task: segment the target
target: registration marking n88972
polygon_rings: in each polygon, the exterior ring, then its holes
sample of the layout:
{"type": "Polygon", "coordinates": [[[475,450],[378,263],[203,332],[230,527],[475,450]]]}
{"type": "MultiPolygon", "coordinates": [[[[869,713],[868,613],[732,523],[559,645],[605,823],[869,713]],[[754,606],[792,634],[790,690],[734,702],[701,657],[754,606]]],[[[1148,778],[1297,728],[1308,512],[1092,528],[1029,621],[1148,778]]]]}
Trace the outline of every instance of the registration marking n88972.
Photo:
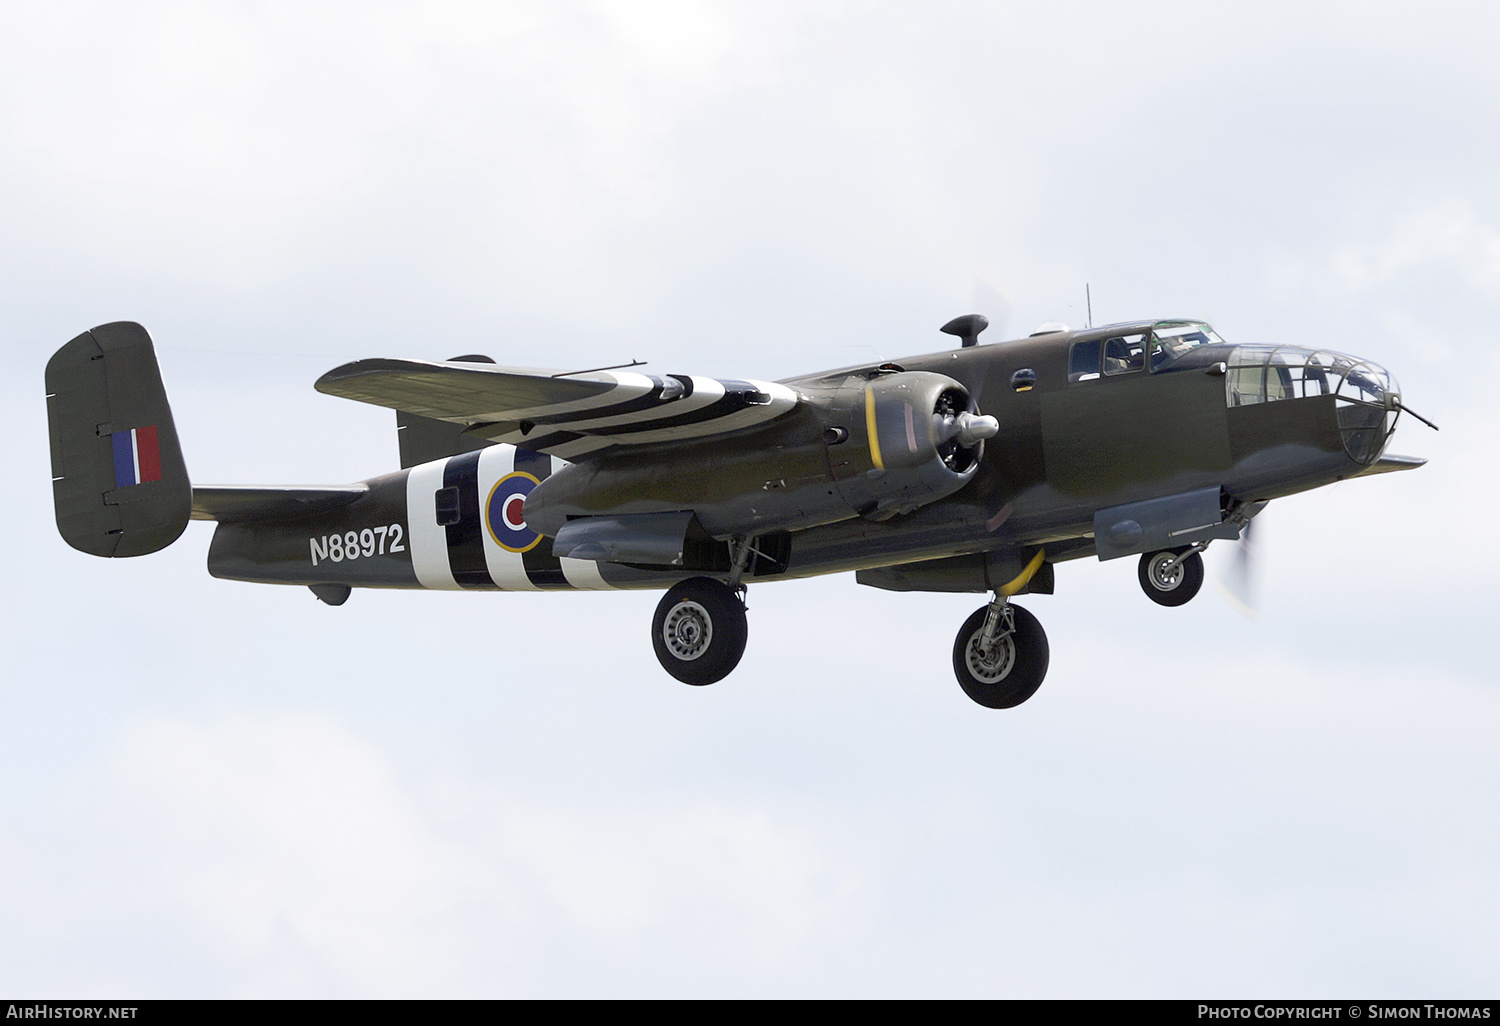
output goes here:
{"type": "Polygon", "coordinates": [[[405,551],[402,524],[394,524],[309,538],[311,562],[314,567],[322,560],[333,562],[351,561],[356,559],[405,551]]]}

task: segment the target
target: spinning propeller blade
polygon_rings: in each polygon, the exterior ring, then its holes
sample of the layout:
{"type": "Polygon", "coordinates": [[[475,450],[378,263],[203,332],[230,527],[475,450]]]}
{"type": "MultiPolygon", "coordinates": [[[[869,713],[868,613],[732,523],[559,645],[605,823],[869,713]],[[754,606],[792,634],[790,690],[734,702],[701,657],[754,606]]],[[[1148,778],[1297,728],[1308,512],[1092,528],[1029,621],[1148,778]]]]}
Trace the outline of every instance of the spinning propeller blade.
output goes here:
{"type": "Polygon", "coordinates": [[[1244,616],[1253,620],[1257,615],[1255,588],[1255,520],[1251,520],[1243,529],[1239,540],[1235,547],[1232,559],[1224,573],[1220,589],[1226,600],[1244,616]]]}

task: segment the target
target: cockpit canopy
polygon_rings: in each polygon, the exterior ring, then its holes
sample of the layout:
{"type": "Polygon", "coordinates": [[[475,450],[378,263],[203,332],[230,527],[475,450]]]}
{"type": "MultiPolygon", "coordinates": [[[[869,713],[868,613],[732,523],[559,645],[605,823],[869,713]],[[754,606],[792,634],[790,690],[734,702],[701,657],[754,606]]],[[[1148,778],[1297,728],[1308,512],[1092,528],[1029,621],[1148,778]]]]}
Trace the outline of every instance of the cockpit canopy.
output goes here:
{"type": "Polygon", "coordinates": [[[1151,357],[1151,367],[1153,371],[1165,370],[1182,357],[1201,346],[1225,344],[1224,340],[1206,323],[1194,321],[1164,321],[1158,323],[1152,332],[1153,342],[1151,357]]]}
{"type": "Polygon", "coordinates": [[[1225,345],[1224,341],[1206,322],[1178,320],[1143,324],[1122,325],[1120,334],[1081,340],[1073,344],[1070,358],[1069,381],[1083,381],[1108,376],[1132,373],[1149,367],[1153,373],[1176,369],[1174,363],[1201,346],[1225,345]]]}

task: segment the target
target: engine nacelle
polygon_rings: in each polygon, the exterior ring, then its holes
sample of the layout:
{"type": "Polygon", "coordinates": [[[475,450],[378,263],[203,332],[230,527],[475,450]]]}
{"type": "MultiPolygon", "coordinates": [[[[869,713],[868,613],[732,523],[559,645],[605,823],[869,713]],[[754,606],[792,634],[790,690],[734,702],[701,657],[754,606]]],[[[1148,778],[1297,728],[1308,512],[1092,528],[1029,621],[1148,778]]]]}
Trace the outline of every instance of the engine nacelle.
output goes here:
{"type": "Polygon", "coordinates": [[[834,403],[849,421],[863,422],[863,445],[844,451],[856,437],[829,445],[830,469],[846,505],[861,517],[878,520],[913,510],[954,493],[974,476],[982,456],[984,439],[992,437],[1000,430],[994,417],[979,416],[966,388],[954,379],[932,372],[891,372],[842,390],[834,403]]]}
{"type": "Polygon", "coordinates": [[[711,438],[685,443],[666,464],[657,452],[637,456],[626,448],[555,472],[526,499],[523,516],[530,527],[555,539],[564,525],[582,518],[609,516],[617,519],[593,541],[621,552],[658,551],[663,544],[658,520],[641,521],[641,545],[632,537],[631,516],[691,511],[701,531],[716,538],[795,531],[861,516],[878,520],[913,510],[956,492],[971,480],[978,468],[984,440],[998,433],[998,421],[978,414],[964,385],[942,374],[893,370],[853,375],[826,388],[802,389],[798,409],[747,436],[711,438]]]}

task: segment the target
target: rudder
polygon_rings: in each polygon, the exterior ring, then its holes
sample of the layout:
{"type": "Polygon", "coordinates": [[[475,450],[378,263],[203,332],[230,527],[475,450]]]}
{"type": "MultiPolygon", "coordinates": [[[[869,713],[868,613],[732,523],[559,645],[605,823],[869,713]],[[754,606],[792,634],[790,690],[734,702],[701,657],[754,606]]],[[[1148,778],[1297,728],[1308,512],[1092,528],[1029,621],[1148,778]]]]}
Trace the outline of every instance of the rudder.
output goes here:
{"type": "Polygon", "coordinates": [[[188,521],[192,502],[191,488],[151,340],[144,327],[127,321],[99,326],[72,339],[52,356],[45,373],[56,522],[61,535],[72,547],[94,555],[116,557],[141,555],[161,550],[179,537],[188,521]]]}

